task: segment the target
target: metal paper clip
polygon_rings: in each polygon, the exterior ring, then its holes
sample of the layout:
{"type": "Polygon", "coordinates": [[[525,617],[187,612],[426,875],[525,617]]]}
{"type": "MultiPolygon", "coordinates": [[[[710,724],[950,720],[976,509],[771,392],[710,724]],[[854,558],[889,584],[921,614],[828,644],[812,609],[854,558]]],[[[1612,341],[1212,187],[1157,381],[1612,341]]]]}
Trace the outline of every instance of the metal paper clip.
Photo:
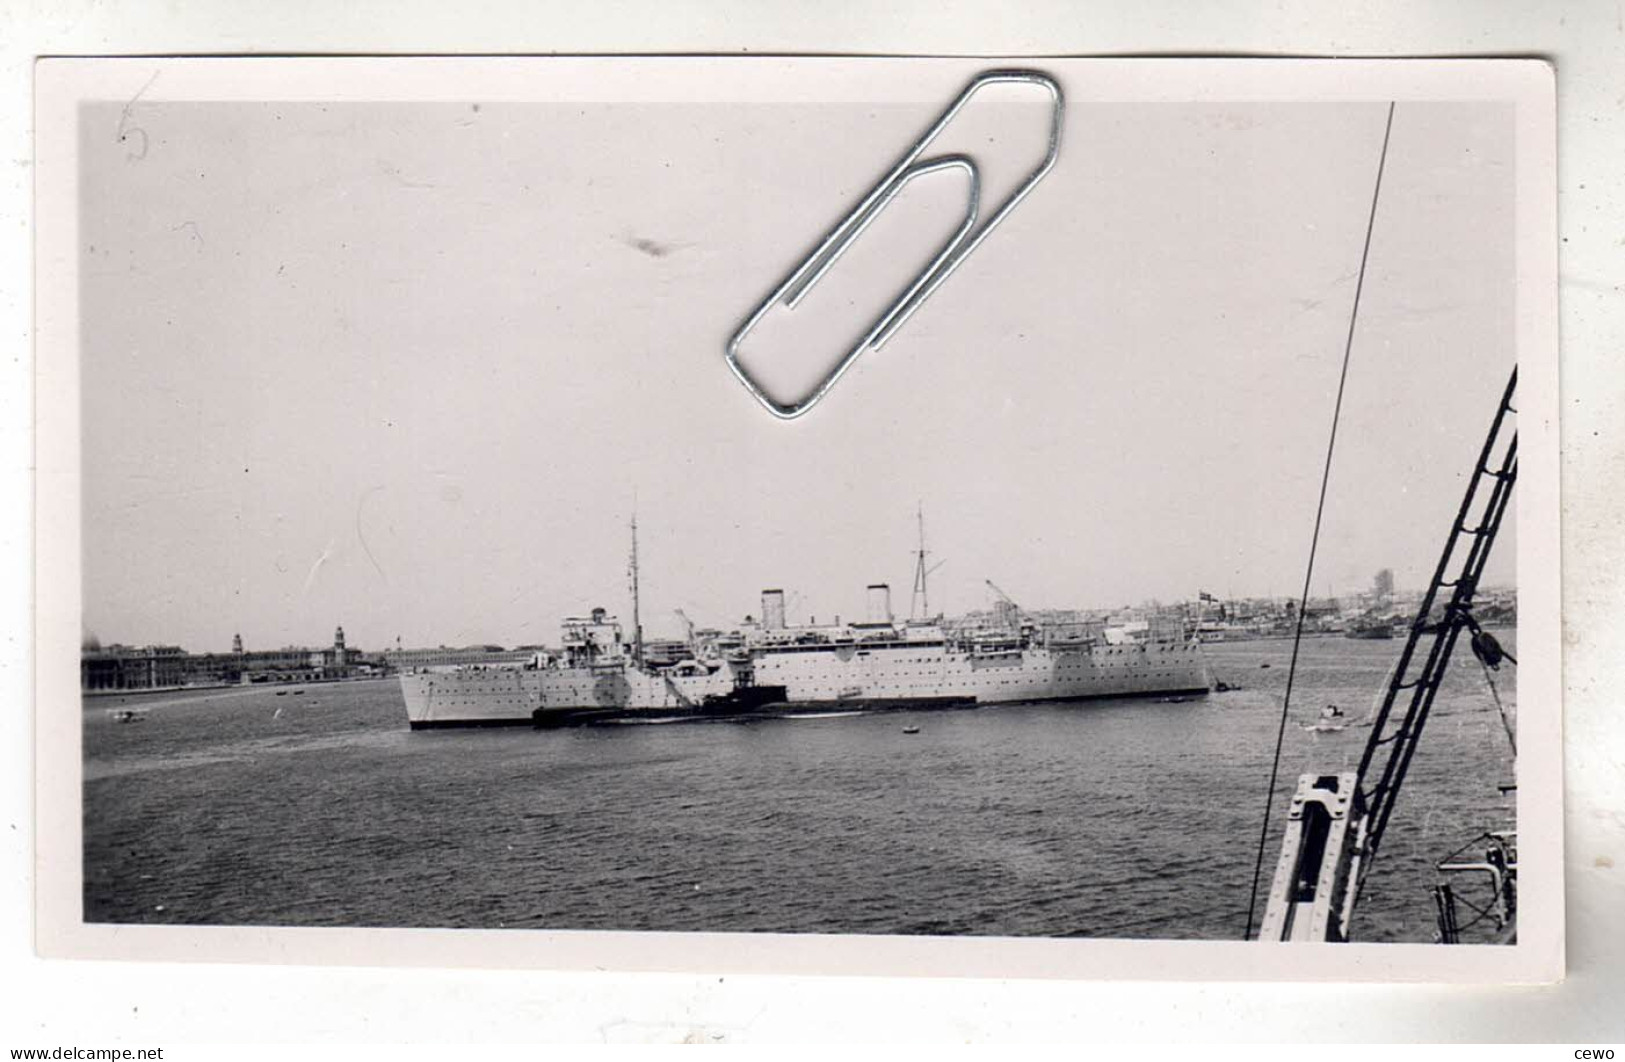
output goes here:
{"type": "Polygon", "coordinates": [[[751,312],[726,345],[726,360],[731,370],[759,402],[778,418],[793,420],[817,404],[864,351],[881,347],[1055,165],[1058,156],[1064,101],[1059,85],[1048,74],[1027,70],[994,70],[976,76],[880,182],[827,234],[814,251],[751,312]],[[950,168],[963,169],[969,178],[967,205],[962,223],[911,284],[894,299],[864,335],[806,396],[795,403],[783,404],[769,397],[739,362],[739,349],[745,338],[777,302],[792,310],[908,183],[919,176],[950,168]],[[978,228],[981,180],[975,161],[958,153],[918,162],[922,153],[981,88],[994,83],[1026,83],[1044,88],[1052,97],[1052,121],[1045,158],[978,228]]]}

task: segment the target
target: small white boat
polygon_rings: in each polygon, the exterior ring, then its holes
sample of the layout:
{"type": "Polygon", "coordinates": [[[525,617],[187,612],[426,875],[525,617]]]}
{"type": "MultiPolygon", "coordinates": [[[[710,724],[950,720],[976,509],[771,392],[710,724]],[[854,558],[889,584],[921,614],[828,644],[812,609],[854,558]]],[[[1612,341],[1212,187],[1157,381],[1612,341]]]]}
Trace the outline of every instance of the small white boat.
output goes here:
{"type": "Polygon", "coordinates": [[[1315,723],[1305,726],[1305,730],[1318,733],[1335,732],[1346,729],[1348,722],[1342,710],[1336,704],[1327,704],[1322,710],[1318,719],[1315,723]]]}

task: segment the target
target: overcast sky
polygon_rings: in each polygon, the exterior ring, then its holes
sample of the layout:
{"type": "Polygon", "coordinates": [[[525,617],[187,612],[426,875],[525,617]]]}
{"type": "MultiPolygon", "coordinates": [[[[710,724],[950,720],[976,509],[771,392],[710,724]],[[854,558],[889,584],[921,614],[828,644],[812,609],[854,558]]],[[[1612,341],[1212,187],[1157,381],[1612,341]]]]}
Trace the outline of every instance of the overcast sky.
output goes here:
{"type": "MultiPolygon", "coordinates": [[[[679,631],[673,608],[719,626],[756,610],[761,587],[784,587],[792,619],[859,615],[865,583],[888,580],[906,612],[918,501],[936,559],[931,604],[955,612],[986,606],[989,577],[1028,607],[1102,607],[1197,594],[1294,595],[1299,590],[1387,105],[1125,105],[1072,101],[1056,169],[881,352],[866,354],[819,408],[792,424],[773,420],[728,373],[721,350],[745,314],[920,132],[934,107],[829,105],[136,104],[146,154],[117,141],[122,104],[87,106],[81,135],[85,625],[104,640],[222,650],[239,630],[250,648],[324,643],[339,622],[358,646],[555,642],[558,618],[599,604],[628,613],[625,569],[634,496],[641,528],[644,619],[653,634],[679,631]]],[[[1364,588],[1383,565],[1412,590],[1428,576],[1513,359],[1512,112],[1500,105],[1402,104],[1395,117],[1316,577],[1316,593],[1364,588]]],[[[752,367],[808,380],[863,324],[964,207],[964,179],[950,172],[919,181],[795,313],[777,311],[746,343],[752,367]]],[[[969,111],[935,150],[974,150],[988,172],[984,211],[1042,152],[1044,107],[992,101],[969,111]]],[[[1498,542],[1492,580],[1511,582],[1514,535],[1498,542]]]]}

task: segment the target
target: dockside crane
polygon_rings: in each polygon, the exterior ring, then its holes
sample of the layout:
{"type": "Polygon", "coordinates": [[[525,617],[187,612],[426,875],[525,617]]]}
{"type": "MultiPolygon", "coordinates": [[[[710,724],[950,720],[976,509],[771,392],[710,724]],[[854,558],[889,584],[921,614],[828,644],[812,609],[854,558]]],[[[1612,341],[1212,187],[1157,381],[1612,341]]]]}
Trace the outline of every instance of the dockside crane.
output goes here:
{"type": "MultiPolygon", "coordinates": [[[[1459,636],[1468,631],[1472,649],[1488,669],[1511,657],[1471,614],[1475,594],[1508,505],[1517,475],[1517,433],[1510,423],[1517,380],[1515,369],[1506,387],[1435,570],[1408,632],[1408,637],[1371,724],[1372,729],[1356,772],[1302,774],[1292,800],[1285,834],[1258,940],[1281,942],[1343,942],[1349,939],[1353,912],[1382,843],[1388,823],[1459,636]]],[[[1511,911],[1516,869],[1515,855],[1498,869],[1509,884],[1506,907],[1511,911]]]]}
{"type": "Polygon", "coordinates": [[[694,623],[681,607],[673,609],[684,625],[686,633],[686,643],[690,657],[697,655],[696,628],[694,623]]]}
{"type": "Polygon", "coordinates": [[[1023,614],[1020,607],[1013,598],[990,579],[984,579],[986,585],[992,590],[999,600],[999,610],[1002,620],[1013,629],[1020,629],[1023,614]]]}

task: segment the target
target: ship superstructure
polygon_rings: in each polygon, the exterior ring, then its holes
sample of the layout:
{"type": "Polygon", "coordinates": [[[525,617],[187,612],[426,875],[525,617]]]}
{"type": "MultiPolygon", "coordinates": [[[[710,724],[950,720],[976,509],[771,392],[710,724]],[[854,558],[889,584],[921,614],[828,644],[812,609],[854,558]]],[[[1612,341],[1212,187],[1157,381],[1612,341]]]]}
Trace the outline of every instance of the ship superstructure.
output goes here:
{"type": "Polygon", "coordinates": [[[709,702],[726,701],[743,681],[748,686],[749,667],[739,662],[685,660],[671,666],[651,667],[639,661],[637,638],[628,643],[619,622],[599,607],[587,618],[567,618],[561,625],[561,653],[537,653],[524,667],[476,666],[418,671],[401,675],[403,694],[411,727],[520,725],[556,721],[587,721],[633,712],[692,712],[709,702]]]}
{"type": "Polygon", "coordinates": [[[974,704],[1202,692],[1209,688],[1209,677],[1199,645],[1181,638],[1111,644],[1101,637],[1020,622],[1001,626],[951,625],[938,620],[897,622],[890,613],[889,586],[878,584],[868,587],[869,615],[865,621],[836,628],[764,629],[752,649],[755,682],[784,688],[788,705],[818,707],[847,703],[901,705],[974,704]]]}

